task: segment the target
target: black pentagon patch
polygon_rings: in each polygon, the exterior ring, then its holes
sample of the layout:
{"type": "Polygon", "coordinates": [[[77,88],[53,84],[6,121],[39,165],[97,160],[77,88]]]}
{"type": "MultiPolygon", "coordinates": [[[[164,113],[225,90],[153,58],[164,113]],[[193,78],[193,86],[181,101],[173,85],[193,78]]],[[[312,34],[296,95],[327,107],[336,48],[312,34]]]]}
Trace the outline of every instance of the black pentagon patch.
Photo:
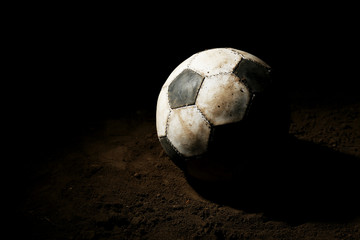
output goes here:
{"type": "Polygon", "coordinates": [[[242,59],[239,63],[234,72],[234,74],[238,76],[241,80],[246,82],[252,92],[262,92],[271,82],[270,72],[269,69],[262,65],[253,61],[245,59],[242,59]]]}
{"type": "Polygon", "coordinates": [[[204,77],[197,73],[189,69],[186,69],[177,76],[172,82],[169,86],[168,90],[168,94],[169,102],[171,108],[176,108],[195,104],[197,94],[204,78],[204,77]]]}

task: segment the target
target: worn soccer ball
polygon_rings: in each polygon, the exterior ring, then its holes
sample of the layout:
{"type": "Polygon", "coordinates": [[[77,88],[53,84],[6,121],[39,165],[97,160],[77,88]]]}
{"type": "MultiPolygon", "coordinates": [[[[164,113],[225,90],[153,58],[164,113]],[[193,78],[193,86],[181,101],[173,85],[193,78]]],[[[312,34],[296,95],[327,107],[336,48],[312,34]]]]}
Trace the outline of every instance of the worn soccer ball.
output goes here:
{"type": "Polygon", "coordinates": [[[224,166],[230,162],[238,162],[243,160],[233,159],[240,157],[239,153],[254,150],[250,145],[258,144],[264,139],[261,135],[268,129],[271,116],[265,116],[268,107],[266,93],[271,86],[272,82],[270,66],[256,56],[240,50],[229,48],[215,48],[196,53],[180,64],[170,75],[163,85],[158,98],[156,113],[156,125],[158,138],[164,150],[173,161],[180,166],[184,166],[195,175],[208,174],[213,174],[224,166]]]}

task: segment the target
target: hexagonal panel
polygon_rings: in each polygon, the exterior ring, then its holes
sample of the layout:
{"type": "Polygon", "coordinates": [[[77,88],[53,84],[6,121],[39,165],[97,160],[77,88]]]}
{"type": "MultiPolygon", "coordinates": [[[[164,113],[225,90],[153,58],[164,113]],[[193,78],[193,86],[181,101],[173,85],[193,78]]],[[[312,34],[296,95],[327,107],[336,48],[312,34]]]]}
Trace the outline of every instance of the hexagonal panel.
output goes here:
{"type": "Polygon", "coordinates": [[[241,59],[241,56],[230,49],[220,48],[215,48],[217,49],[212,49],[201,52],[196,56],[194,58],[188,67],[200,73],[204,76],[208,76],[223,73],[229,73],[233,71],[233,70],[241,59]]]}
{"type": "Polygon", "coordinates": [[[199,89],[204,78],[204,77],[193,71],[189,69],[186,69],[180,73],[171,83],[168,88],[168,93],[169,103],[171,108],[176,108],[195,104],[196,97],[199,89]]]}
{"type": "Polygon", "coordinates": [[[166,135],[166,127],[167,119],[169,115],[170,111],[170,108],[168,104],[167,92],[167,88],[165,87],[163,87],[160,92],[157,103],[156,112],[156,126],[158,137],[161,137],[166,135]]]}
{"type": "Polygon", "coordinates": [[[200,155],[206,152],[207,148],[208,141],[210,133],[210,126],[209,124],[195,106],[187,106],[189,107],[175,109],[171,112],[169,118],[168,123],[167,136],[172,145],[183,155],[186,157],[190,157],[200,155]]]}
{"type": "Polygon", "coordinates": [[[210,123],[216,125],[220,125],[240,121],[244,117],[251,95],[246,86],[240,81],[238,77],[233,74],[221,74],[205,78],[197,97],[196,105],[210,123]]]}

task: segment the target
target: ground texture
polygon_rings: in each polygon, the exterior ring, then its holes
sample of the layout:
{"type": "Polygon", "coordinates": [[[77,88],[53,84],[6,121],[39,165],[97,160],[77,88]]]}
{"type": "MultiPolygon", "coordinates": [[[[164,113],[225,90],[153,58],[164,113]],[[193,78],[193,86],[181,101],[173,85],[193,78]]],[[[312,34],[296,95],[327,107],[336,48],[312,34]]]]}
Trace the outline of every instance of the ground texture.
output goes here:
{"type": "MultiPolygon", "coordinates": [[[[16,186],[20,191],[12,224],[13,234],[24,236],[29,239],[206,239],[360,239],[360,223],[359,198],[356,194],[359,182],[360,140],[360,105],[358,101],[326,102],[306,100],[308,101],[292,101],[291,106],[290,144],[284,146],[287,158],[271,156],[266,160],[267,169],[251,170],[242,183],[221,189],[204,186],[191,182],[179,168],[166,156],[157,139],[154,116],[146,111],[141,111],[125,116],[90,121],[55,141],[56,147],[38,150],[34,157],[39,160],[22,163],[21,170],[23,181],[16,186]],[[273,160],[275,168],[268,167],[273,160]],[[273,176],[268,170],[274,170],[273,176]]],[[[50,139],[46,146],[52,146],[50,139]]]]}

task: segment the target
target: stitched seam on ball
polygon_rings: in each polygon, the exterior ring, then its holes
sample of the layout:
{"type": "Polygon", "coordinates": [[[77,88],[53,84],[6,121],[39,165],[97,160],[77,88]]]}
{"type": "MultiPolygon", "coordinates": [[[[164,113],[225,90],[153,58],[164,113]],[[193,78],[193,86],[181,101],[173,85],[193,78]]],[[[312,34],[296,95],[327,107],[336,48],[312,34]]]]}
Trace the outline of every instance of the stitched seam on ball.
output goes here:
{"type": "Polygon", "coordinates": [[[189,69],[194,72],[198,74],[204,78],[206,77],[204,76],[199,72],[196,70],[195,70],[192,68],[190,66],[194,60],[199,54],[200,53],[198,53],[194,54],[194,55],[189,58],[191,58],[188,63],[185,69],[183,70],[188,69],[189,69]]]}
{"type": "Polygon", "coordinates": [[[205,81],[205,78],[210,78],[215,77],[221,75],[228,75],[238,78],[240,82],[244,83],[245,86],[249,91],[251,93],[250,89],[247,83],[243,82],[247,80],[245,79],[241,79],[233,72],[235,71],[230,71],[232,72],[220,73],[216,74],[205,77],[200,87],[198,92],[200,91],[201,87],[202,86],[204,81],[205,81]]]}
{"type": "Polygon", "coordinates": [[[177,149],[172,143],[168,137],[167,136],[167,140],[170,145],[177,154],[182,158],[186,157],[177,150],[177,149]]]}
{"type": "MultiPolygon", "coordinates": [[[[242,59],[245,59],[254,63],[266,69],[270,72],[271,71],[271,67],[268,67],[261,63],[252,59],[248,58],[246,58],[243,54],[239,53],[241,55],[242,59]]],[[[238,64],[242,61],[240,60],[238,64]]],[[[264,60],[259,59],[262,61],[264,60]]],[[[234,71],[236,69],[235,67],[234,71]]],[[[265,64],[267,64],[266,62],[265,64]]]]}
{"type": "Polygon", "coordinates": [[[250,94],[253,95],[253,91],[252,90],[249,86],[246,79],[247,78],[241,79],[233,72],[229,75],[231,75],[238,79],[239,82],[243,84],[250,94]]]}
{"type": "MultiPolygon", "coordinates": [[[[215,74],[209,74],[211,75],[205,74],[204,78],[205,77],[206,78],[207,77],[211,77],[223,74],[226,74],[233,73],[236,68],[241,60],[241,57],[237,63],[236,63],[234,68],[231,70],[226,71],[217,73],[215,74]]],[[[232,54],[237,55],[238,55],[237,53],[230,49],[232,54]]],[[[193,69],[190,70],[192,70],[200,75],[203,75],[197,71],[193,69]]],[[[191,63],[193,60],[192,58],[191,63]]]]}
{"type": "Polygon", "coordinates": [[[221,72],[219,73],[206,76],[206,78],[215,77],[216,76],[223,75],[232,74],[233,73],[233,69],[232,71],[225,72],[221,72]]]}
{"type": "Polygon", "coordinates": [[[194,105],[196,106],[196,101],[199,93],[204,81],[205,81],[205,77],[204,76],[199,87],[198,88],[196,93],[194,105]]]}
{"type": "MultiPolygon", "coordinates": [[[[201,111],[195,104],[196,109],[201,115],[201,117],[205,120],[207,125],[210,130],[207,140],[206,149],[205,153],[206,152],[207,152],[209,148],[211,134],[213,130],[213,129],[212,125],[213,126],[210,122],[201,111]]],[[[198,155],[200,156],[204,155],[202,154],[198,155]]]]}
{"type": "Polygon", "coordinates": [[[165,136],[167,136],[168,133],[169,119],[172,112],[172,111],[171,107],[167,117],[166,124],[165,132],[165,136]]]}
{"type": "Polygon", "coordinates": [[[168,106],[171,111],[170,101],[169,103],[168,89],[169,86],[166,86],[166,89],[164,89],[166,96],[168,106]]]}
{"type": "Polygon", "coordinates": [[[175,107],[171,108],[172,110],[185,108],[195,106],[195,102],[194,104],[190,104],[178,107],[175,107]]]}
{"type": "MultiPolygon", "coordinates": [[[[240,56],[240,58],[236,64],[235,63],[235,68],[237,66],[243,57],[243,55],[239,53],[232,49],[228,48],[225,48],[231,51],[230,52],[236,56],[240,56]]],[[[233,71],[235,69],[234,67],[233,71]]]]}
{"type": "Polygon", "coordinates": [[[211,123],[205,116],[199,108],[195,105],[195,109],[200,113],[202,118],[203,118],[203,121],[204,119],[208,127],[208,128],[212,129],[210,128],[214,125],[212,124],[211,123]]]}
{"type": "Polygon", "coordinates": [[[253,89],[250,87],[248,83],[246,78],[241,79],[239,78],[240,83],[244,84],[244,85],[248,90],[251,95],[255,94],[254,93],[253,89]]]}
{"type": "Polygon", "coordinates": [[[166,89],[164,89],[166,96],[167,103],[169,111],[166,122],[165,135],[166,136],[167,136],[168,128],[168,124],[171,112],[172,112],[172,108],[171,110],[168,94],[168,87],[167,85],[166,89]]]}
{"type": "MultiPolygon", "coordinates": [[[[236,69],[238,69],[240,62],[241,64],[242,58],[235,67],[232,72],[232,74],[236,76],[238,78],[241,83],[243,83],[248,90],[250,94],[253,94],[253,89],[251,88],[250,87],[248,83],[246,78],[242,78],[242,79],[238,76],[235,74],[236,69]]],[[[245,57],[244,59],[246,59],[245,57]]]]}

